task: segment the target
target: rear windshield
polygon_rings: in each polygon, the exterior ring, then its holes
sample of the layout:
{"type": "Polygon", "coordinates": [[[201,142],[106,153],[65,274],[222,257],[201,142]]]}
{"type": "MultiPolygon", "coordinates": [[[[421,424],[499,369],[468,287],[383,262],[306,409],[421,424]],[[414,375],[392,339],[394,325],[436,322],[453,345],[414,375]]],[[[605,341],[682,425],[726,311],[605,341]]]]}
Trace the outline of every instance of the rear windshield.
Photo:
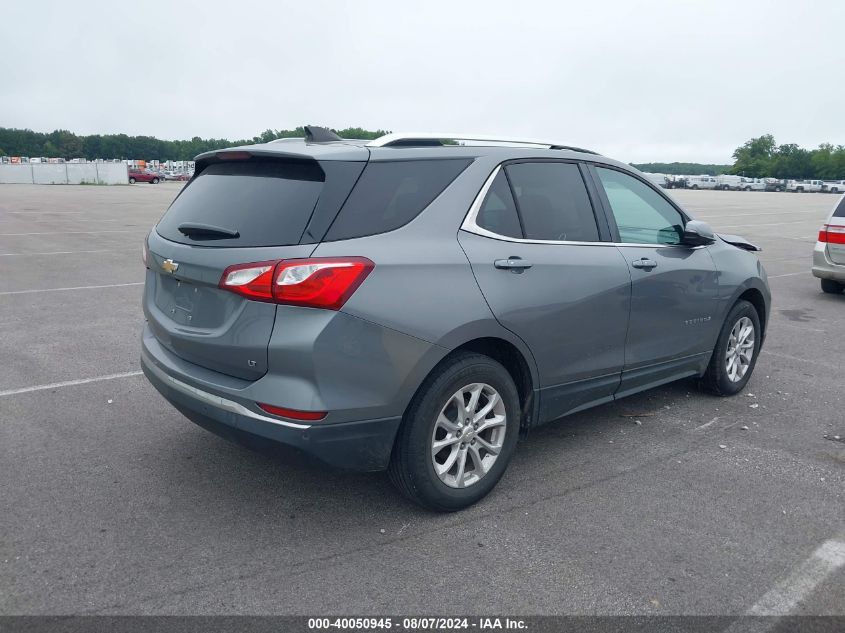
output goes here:
{"type": "Polygon", "coordinates": [[[845,217],[845,196],[843,196],[834,210],[833,217],[845,217]]]}
{"type": "Polygon", "coordinates": [[[412,220],[436,198],[470,163],[469,159],[437,159],[433,160],[421,160],[370,162],[364,170],[358,182],[325,237],[326,241],[332,241],[379,234],[399,228],[412,220]]]}
{"type": "Polygon", "coordinates": [[[175,242],[213,246],[252,247],[293,245],[298,243],[314,209],[324,185],[324,173],[316,162],[275,161],[267,162],[222,163],[210,165],[185,188],[172,204],[155,229],[164,238],[175,242]],[[237,232],[239,237],[219,239],[220,235],[186,235],[178,229],[186,224],[201,224],[237,232]]]}

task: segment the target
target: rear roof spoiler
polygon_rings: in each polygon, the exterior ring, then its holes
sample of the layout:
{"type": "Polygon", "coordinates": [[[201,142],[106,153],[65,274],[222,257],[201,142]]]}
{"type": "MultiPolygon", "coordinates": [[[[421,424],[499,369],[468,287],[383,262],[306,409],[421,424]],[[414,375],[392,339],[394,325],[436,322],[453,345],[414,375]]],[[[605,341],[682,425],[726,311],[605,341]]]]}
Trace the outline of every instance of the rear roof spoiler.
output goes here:
{"type": "Polygon", "coordinates": [[[330,129],[316,126],[304,126],[306,144],[311,143],[335,142],[345,140],[330,129]]]}

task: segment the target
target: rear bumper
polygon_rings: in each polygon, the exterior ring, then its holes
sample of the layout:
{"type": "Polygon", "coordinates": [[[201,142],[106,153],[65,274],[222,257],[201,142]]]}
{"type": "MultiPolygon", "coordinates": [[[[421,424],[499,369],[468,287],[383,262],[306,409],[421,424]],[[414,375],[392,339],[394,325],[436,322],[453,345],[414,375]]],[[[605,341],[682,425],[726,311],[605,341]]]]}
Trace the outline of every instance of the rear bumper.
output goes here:
{"type": "Polygon", "coordinates": [[[165,355],[166,351],[156,345],[154,340],[144,336],[141,357],[142,370],[150,382],[173,406],[194,423],[227,439],[258,449],[285,446],[334,468],[357,471],[383,471],[388,465],[394,439],[402,416],[358,421],[332,423],[318,422],[295,422],[269,416],[247,401],[240,402],[227,393],[216,393],[203,384],[201,388],[189,383],[190,377],[182,374],[175,375],[164,356],[157,358],[155,354],[165,355]]]}
{"type": "Polygon", "coordinates": [[[845,283],[845,265],[836,264],[830,260],[825,243],[817,242],[814,249],[813,260],[812,273],[816,278],[827,279],[845,283]]]}

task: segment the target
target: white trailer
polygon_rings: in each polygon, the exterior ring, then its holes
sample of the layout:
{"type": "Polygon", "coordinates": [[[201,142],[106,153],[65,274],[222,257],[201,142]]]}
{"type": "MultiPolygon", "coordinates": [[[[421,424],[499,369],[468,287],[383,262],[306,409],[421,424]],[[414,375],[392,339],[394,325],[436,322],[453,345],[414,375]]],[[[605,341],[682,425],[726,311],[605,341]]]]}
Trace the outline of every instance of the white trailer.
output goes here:
{"type": "Polygon", "coordinates": [[[739,190],[742,178],[736,175],[731,175],[723,174],[717,176],[717,188],[723,190],[739,190]]]}
{"type": "Polygon", "coordinates": [[[643,174],[646,178],[648,180],[654,184],[662,188],[667,188],[668,177],[664,174],[658,173],[643,172],[643,174]]]}

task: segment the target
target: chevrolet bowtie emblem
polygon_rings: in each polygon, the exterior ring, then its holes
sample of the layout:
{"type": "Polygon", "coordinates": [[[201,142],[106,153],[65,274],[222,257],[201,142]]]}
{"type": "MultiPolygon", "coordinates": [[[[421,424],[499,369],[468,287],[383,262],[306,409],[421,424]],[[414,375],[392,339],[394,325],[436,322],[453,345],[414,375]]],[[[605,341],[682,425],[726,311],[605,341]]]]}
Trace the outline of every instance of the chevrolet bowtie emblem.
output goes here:
{"type": "Polygon", "coordinates": [[[175,262],[171,259],[167,259],[162,262],[162,268],[167,272],[172,274],[179,268],[179,264],[175,262]]]}

